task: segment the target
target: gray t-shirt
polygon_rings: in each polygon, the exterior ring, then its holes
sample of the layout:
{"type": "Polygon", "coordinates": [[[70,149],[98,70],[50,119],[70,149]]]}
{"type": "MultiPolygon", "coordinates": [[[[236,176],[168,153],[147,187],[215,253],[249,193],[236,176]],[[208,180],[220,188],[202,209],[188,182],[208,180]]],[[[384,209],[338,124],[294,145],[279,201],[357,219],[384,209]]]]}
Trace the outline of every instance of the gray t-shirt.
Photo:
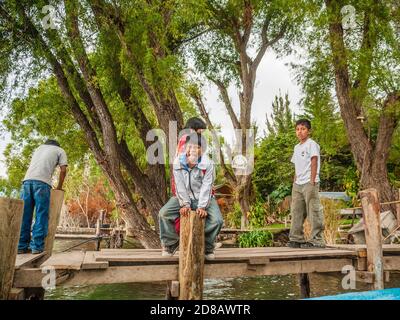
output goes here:
{"type": "Polygon", "coordinates": [[[295,164],[296,181],[295,182],[296,184],[303,185],[311,181],[311,158],[315,156],[318,158],[317,173],[315,180],[317,184],[320,180],[319,181],[320,163],[320,147],[313,139],[309,138],[302,144],[297,144],[294,149],[294,152],[292,157],[291,162],[295,164]]]}
{"type": "Polygon", "coordinates": [[[52,186],[52,181],[51,181],[54,171],[57,166],[67,166],[67,156],[64,150],[56,145],[44,145],[39,146],[34,152],[30,164],[23,181],[30,180],[38,180],[46,183],[52,186]]]}

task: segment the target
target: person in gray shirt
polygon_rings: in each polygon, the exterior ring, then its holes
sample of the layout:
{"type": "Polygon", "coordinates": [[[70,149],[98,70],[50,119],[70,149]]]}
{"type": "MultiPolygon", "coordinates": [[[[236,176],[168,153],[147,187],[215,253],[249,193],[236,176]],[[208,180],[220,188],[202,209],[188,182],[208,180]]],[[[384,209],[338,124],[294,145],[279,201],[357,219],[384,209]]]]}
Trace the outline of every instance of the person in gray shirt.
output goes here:
{"type": "Polygon", "coordinates": [[[67,171],[67,157],[65,152],[56,140],[47,140],[44,144],[38,147],[34,152],[28,169],[25,175],[21,192],[21,197],[24,201],[24,209],[20,237],[18,247],[18,254],[31,252],[37,254],[43,252],[44,248],[44,241],[48,231],[48,224],[50,200],[50,191],[52,187],[52,176],[57,166],[60,166],[60,174],[57,189],[61,191],[67,171]],[[35,209],[35,223],[32,227],[33,213],[35,209]],[[31,226],[32,228],[32,237],[31,236],[31,226]]]}

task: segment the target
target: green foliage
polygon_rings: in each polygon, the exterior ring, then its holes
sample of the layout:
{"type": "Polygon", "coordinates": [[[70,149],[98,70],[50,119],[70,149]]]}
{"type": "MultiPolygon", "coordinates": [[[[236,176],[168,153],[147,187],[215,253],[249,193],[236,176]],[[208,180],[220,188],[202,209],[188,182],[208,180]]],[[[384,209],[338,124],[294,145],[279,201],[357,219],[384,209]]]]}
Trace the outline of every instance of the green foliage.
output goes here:
{"type": "Polygon", "coordinates": [[[270,201],[271,201],[276,204],[277,204],[284,200],[286,197],[287,196],[291,194],[291,187],[287,185],[281,184],[277,186],[277,187],[270,195],[270,201]]]}
{"type": "Polygon", "coordinates": [[[233,228],[240,228],[241,224],[242,211],[240,206],[239,204],[235,202],[233,206],[233,210],[228,213],[227,215],[227,219],[228,225],[232,227],[233,228]]]}
{"type": "Polygon", "coordinates": [[[273,235],[274,234],[269,231],[265,230],[252,230],[252,231],[241,234],[238,239],[239,245],[241,248],[260,247],[268,247],[273,246],[273,235]]]}
{"type": "Polygon", "coordinates": [[[281,134],[287,132],[291,132],[293,128],[294,121],[292,113],[290,109],[290,102],[288,94],[286,93],[284,98],[280,92],[279,96],[275,96],[275,98],[272,104],[272,108],[271,121],[267,118],[266,122],[268,131],[268,134],[275,135],[281,134]]]}
{"type": "Polygon", "coordinates": [[[359,177],[360,179],[359,172],[353,167],[349,167],[345,174],[343,178],[344,186],[346,192],[349,197],[351,197],[352,201],[352,205],[356,205],[358,203],[357,198],[358,193],[359,189],[359,177]]]}
{"type": "Polygon", "coordinates": [[[253,205],[251,205],[248,218],[249,222],[249,226],[252,228],[261,228],[265,226],[265,219],[267,211],[265,205],[265,204],[260,201],[256,201],[253,205]]]}
{"type": "Polygon", "coordinates": [[[263,139],[256,145],[255,152],[255,166],[253,174],[253,182],[256,188],[258,194],[265,202],[268,195],[280,186],[280,188],[290,188],[293,180],[294,171],[293,166],[290,161],[294,147],[297,141],[294,131],[293,116],[290,109],[290,103],[287,93],[284,98],[282,95],[276,96],[272,105],[273,109],[270,120],[267,117],[267,126],[269,131],[263,139]]]}

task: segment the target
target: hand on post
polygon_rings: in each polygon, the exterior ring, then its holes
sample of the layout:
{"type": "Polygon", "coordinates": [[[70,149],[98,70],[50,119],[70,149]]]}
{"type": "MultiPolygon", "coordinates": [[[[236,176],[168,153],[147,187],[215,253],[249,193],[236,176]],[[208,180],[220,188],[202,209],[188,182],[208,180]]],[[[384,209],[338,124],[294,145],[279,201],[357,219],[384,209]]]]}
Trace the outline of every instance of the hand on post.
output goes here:
{"type": "Polygon", "coordinates": [[[198,208],[196,211],[196,213],[200,216],[198,217],[203,218],[207,217],[207,213],[205,209],[203,208],[198,208]]]}
{"type": "Polygon", "coordinates": [[[179,211],[181,216],[185,216],[184,217],[188,215],[191,209],[188,207],[181,207],[179,211]]]}

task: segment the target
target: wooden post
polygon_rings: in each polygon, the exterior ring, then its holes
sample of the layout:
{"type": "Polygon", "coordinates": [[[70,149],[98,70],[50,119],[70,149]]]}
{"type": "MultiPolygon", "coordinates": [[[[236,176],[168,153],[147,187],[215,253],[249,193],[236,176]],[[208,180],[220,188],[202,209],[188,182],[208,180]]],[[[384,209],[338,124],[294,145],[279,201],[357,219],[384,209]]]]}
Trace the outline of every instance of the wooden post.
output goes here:
{"type": "Polygon", "coordinates": [[[168,281],[167,284],[166,296],[166,300],[178,300],[179,296],[179,281],[168,281]]]}
{"type": "Polygon", "coordinates": [[[180,285],[179,296],[179,300],[201,300],[203,296],[204,268],[204,257],[205,235],[204,233],[205,219],[199,217],[195,211],[190,211],[189,215],[186,217],[181,216],[180,223],[180,237],[179,260],[179,281],[180,285]]]}
{"type": "Polygon", "coordinates": [[[100,249],[101,241],[100,234],[101,236],[102,219],[102,212],[100,212],[99,216],[96,223],[96,238],[97,236],[96,245],[96,251],[99,251],[100,249]]]}
{"type": "Polygon", "coordinates": [[[14,199],[4,198],[0,198],[0,300],[9,299],[10,292],[12,288],[15,266],[19,239],[23,213],[23,201],[14,199]]]}
{"type": "Polygon", "coordinates": [[[300,290],[300,295],[301,299],[310,298],[310,282],[308,273],[301,273],[299,274],[300,290]]]}
{"type": "Polygon", "coordinates": [[[43,259],[44,260],[51,256],[53,248],[55,237],[56,232],[59,221],[60,216],[64,198],[64,191],[60,190],[53,189],[51,190],[50,203],[49,212],[48,231],[47,238],[46,236],[44,250],[46,254],[43,259]]]}
{"type": "Polygon", "coordinates": [[[372,188],[365,190],[359,192],[363,209],[363,214],[365,234],[367,250],[367,270],[374,273],[374,283],[373,287],[376,291],[384,288],[383,256],[381,228],[380,223],[380,204],[377,190],[372,188]]]}

